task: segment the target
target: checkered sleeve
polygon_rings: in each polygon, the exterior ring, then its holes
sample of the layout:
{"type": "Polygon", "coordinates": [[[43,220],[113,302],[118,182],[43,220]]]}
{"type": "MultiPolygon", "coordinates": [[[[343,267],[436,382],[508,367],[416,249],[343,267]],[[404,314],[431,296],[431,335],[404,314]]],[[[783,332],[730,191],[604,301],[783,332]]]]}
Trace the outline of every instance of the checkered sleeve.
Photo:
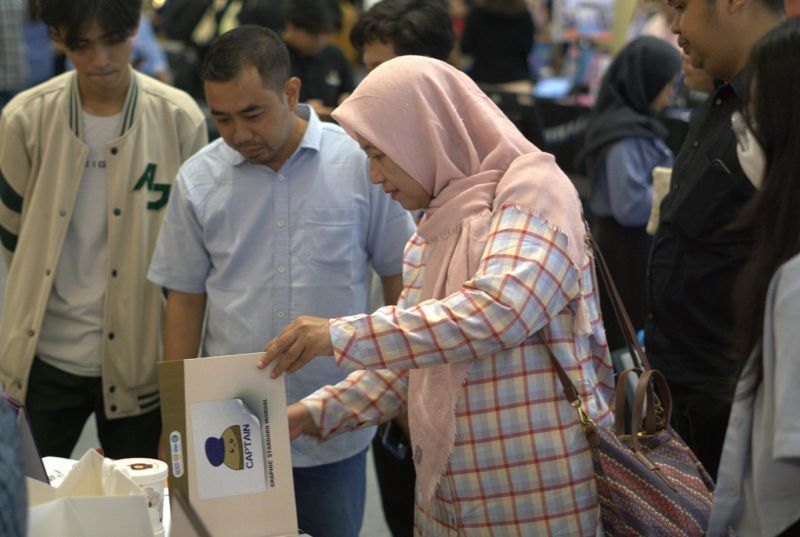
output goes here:
{"type": "Polygon", "coordinates": [[[303,404],[307,406],[321,431],[320,438],[324,439],[336,433],[365,427],[387,421],[400,413],[406,404],[408,383],[407,371],[375,370],[360,370],[352,373],[344,380],[333,386],[326,386],[303,399],[303,404]]]}
{"type": "Polygon", "coordinates": [[[471,360],[517,346],[548,323],[580,294],[579,271],[570,261],[566,252],[567,238],[546,222],[524,211],[509,207],[499,211],[493,220],[487,244],[476,274],[457,292],[441,300],[428,300],[411,307],[385,307],[370,315],[358,315],[331,321],[331,335],[337,362],[346,367],[364,369],[410,369],[471,360]]]}

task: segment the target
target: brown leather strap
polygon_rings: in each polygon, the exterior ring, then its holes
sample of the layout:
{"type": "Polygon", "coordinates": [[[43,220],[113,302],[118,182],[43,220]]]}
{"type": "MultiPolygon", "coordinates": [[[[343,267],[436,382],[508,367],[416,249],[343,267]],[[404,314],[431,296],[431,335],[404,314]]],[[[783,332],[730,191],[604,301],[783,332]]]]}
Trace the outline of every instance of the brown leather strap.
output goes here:
{"type": "Polygon", "coordinates": [[[631,368],[620,373],[616,381],[615,394],[615,431],[618,436],[626,434],[625,429],[626,424],[625,421],[627,401],[626,394],[626,386],[628,377],[632,374],[641,375],[642,370],[637,368],[631,368]]]}
{"type": "Polygon", "coordinates": [[[650,435],[655,434],[657,429],[655,405],[656,401],[653,385],[657,386],[660,397],[659,401],[663,404],[665,424],[669,422],[672,404],[671,395],[665,378],[659,371],[651,369],[643,372],[639,379],[635,395],[631,421],[632,425],[633,444],[634,450],[639,448],[637,433],[641,431],[642,423],[642,412],[645,405],[645,427],[643,432],[650,435]],[[645,404],[645,392],[648,398],[645,404]]]}
{"type": "MultiPolygon", "coordinates": [[[[616,434],[624,434],[624,420],[618,419],[625,416],[625,380],[629,374],[636,372],[641,374],[637,388],[633,412],[638,421],[632,421],[631,429],[634,439],[641,426],[641,406],[644,401],[644,391],[639,399],[639,388],[650,386],[651,367],[644,351],[636,336],[634,329],[609,270],[600,250],[588,229],[587,225],[586,239],[594,254],[596,269],[602,279],[621,329],[635,367],[621,373],[616,384],[616,434]]],[[[549,356],[567,398],[571,405],[575,407],[580,400],[579,392],[548,346],[549,356]]],[[[666,399],[665,412],[666,422],[668,422],[671,409],[671,397],[663,376],[656,370],[655,378],[659,384],[659,390],[666,399]]],[[[655,399],[652,386],[648,391],[647,429],[655,431],[655,399]]]]}
{"type": "Polygon", "coordinates": [[[548,351],[550,359],[556,371],[556,373],[562,386],[564,392],[568,400],[571,404],[580,399],[578,391],[573,382],[571,381],[563,368],[555,357],[554,353],[548,347],[548,351]]]}
{"type": "Polygon", "coordinates": [[[645,370],[651,369],[649,362],[643,349],[636,336],[635,330],[625,308],[618,290],[614,282],[603,256],[602,253],[590,233],[587,230],[587,239],[593,251],[596,262],[595,266],[604,284],[605,289],[609,296],[615,316],[619,324],[629,352],[635,366],[645,370]]]}

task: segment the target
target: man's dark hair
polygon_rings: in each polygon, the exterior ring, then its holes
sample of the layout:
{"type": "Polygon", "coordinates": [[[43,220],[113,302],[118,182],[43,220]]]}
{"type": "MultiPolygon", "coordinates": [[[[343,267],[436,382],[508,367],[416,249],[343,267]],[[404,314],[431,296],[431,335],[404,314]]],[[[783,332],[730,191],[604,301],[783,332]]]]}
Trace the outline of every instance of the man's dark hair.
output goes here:
{"type": "Polygon", "coordinates": [[[141,16],[142,0],[38,0],[37,10],[40,18],[49,28],[54,29],[66,28],[65,35],[61,35],[65,46],[71,50],[77,47],[81,37],[87,26],[92,20],[96,20],[105,33],[113,39],[123,41],[135,33],[141,16]]]}
{"type": "Polygon", "coordinates": [[[452,50],[455,38],[449,13],[445,2],[438,0],[382,0],[361,15],[351,30],[350,37],[351,43],[359,50],[363,49],[364,44],[378,40],[385,43],[392,43],[396,55],[421,55],[446,60],[452,50]]]}
{"type": "Polygon", "coordinates": [[[206,53],[202,68],[202,77],[203,81],[222,82],[232,81],[244,69],[251,66],[257,69],[265,86],[279,93],[290,76],[290,59],[285,45],[279,36],[271,30],[256,25],[244,25],[227,32],[215,39],[206,53]]]}
{"type": "Polygon", "coordinates": [[[284,22],[315,35],[334,32],[342,24],[341,13],[338,3],[331,0],[287,0],[284,6],[284,22]]]}

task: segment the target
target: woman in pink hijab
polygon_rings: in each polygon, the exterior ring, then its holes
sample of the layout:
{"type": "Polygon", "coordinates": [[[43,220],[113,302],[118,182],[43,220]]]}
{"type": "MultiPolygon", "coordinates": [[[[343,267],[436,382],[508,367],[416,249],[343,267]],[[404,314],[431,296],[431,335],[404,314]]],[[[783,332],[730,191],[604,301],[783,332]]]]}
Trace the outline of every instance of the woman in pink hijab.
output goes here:
{"type": "Polygon", "coordinates": [[[592,261],[585,247],[585,231],[577,192],[551,156],[533,146],[467,76],[442,61],[405,55],[377,67],[332,115],[361,145],[370,159],[370,178],[407,209],[426,212],[404,252],[404,289],[397,306],[386,306],[373,313],[334,319],[299,317],[267,346],[261,367],[275,361],[273,376],[297,370],[317,356],[333,355],[339,365],[357,370],[339,384],[322,388],[289,408],[292,435],[309,434],[324,440],[335,433],[384,422],[407,409],[417,478],[415,528],[418,535],[596,535],[598,510],[590,452],[576,414],[565,398],[549,356],[553,353],[580,391],[583,407],[601,425],[614,420],[609,406],[613,375],[596,297],[592,261]]]}

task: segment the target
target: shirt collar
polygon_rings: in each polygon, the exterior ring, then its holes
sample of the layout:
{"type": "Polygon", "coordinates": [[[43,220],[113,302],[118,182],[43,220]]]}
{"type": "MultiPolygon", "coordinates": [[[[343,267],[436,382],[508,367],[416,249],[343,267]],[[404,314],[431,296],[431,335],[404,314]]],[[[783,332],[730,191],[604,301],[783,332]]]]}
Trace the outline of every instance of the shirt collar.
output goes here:
{"type": "Polygon", "coordinates": [[[727,82],[716,80],[714,82],[716,94],[717,93],[724,91],[729,87],[741,103],[744,103],[746,92],[746,87],[748,78],[746,70],[742,70],[731,80],[727,82]]]}
{"type": "MultiPolygon", "coordinates": [[[[303,119],[307,120],[308,122],[305,132],[296,150],[284,164],[284,166],[293,161],[302,150],[307,149],[318,151],[320,150],[322,135],[322,127],[321,122],[313,109],[309,105],[303,104],[297,104],[296,114],[303,119]]],[[[226,144],[224,144],[228,157],[229,162],[232,166],[247,165],[249,164],[245,158],[237,151],[226,144]]]]}

